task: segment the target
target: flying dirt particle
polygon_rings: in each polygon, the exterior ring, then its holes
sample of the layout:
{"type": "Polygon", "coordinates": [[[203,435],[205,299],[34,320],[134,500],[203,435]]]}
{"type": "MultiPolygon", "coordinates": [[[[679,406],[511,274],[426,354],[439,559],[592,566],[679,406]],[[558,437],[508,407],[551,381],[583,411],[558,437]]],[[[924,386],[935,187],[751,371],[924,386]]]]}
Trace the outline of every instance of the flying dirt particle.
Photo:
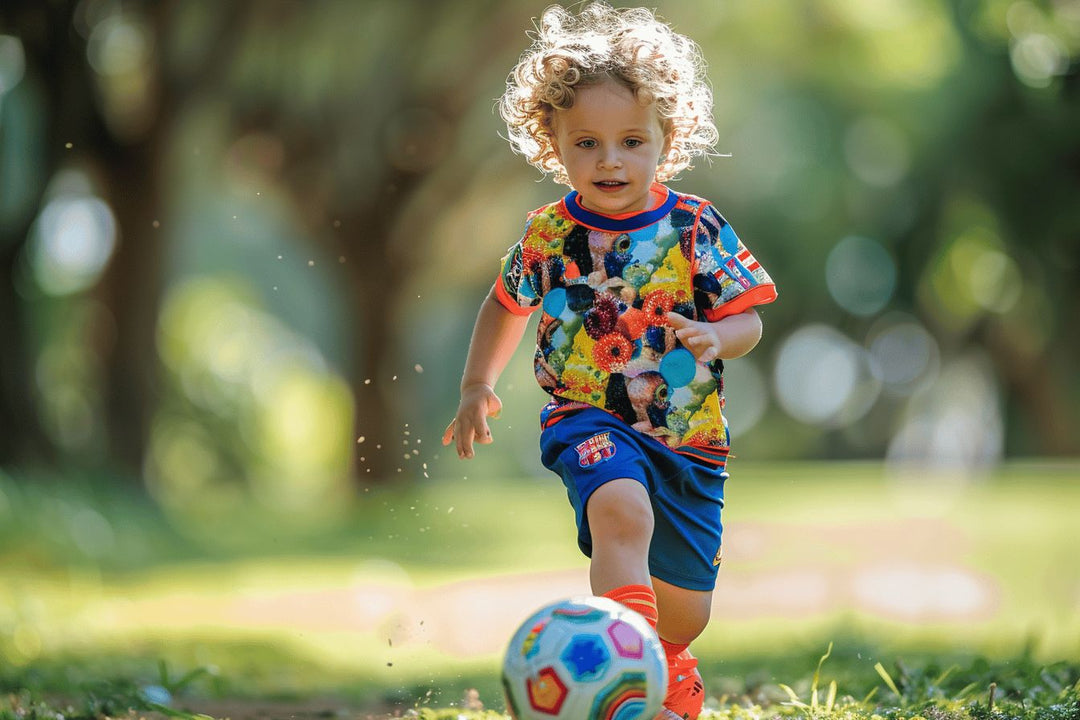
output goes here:
{"type": "Polygon", "coordinates": [[[73,149],[74,145],[72,142],[66,142],[64,146],[67,150],[73,149]]]}
{"type": "Polygon", "coordinates": [[[156,229],[160,228],[160,221],[156,220],[152,221],[152,226],[155,230],[156,229]]]}
{"type": "Polygon", "coordinates": [[[392,381],[395,381],[399,378],[397,377],[399,376],[395,375],[393,376],[392,377],[392,381]]]}
{"type": "Polygon", "coordinates": [[[309,267],[314,267],[315,265],[315,261],[313,260],[308,260],[308,263],[307,263],[309,267]]]}
{"type": "Polygon", "coordinates": [[[424,371],[423,367],[419,364],[414,365],[414,370],[418,373],[423,373],[424,371]]]}
{"type": "Polygon", "coordinates": [[[359,436],[357,439],[357,444],[361,444],[366,441],[366,436],[359,436]]]}
{"type": "Polygon", "coordinates": [[[371,381],[371,379],[369,378],[364,380],[364,385],[370,385],[371,381]]]}

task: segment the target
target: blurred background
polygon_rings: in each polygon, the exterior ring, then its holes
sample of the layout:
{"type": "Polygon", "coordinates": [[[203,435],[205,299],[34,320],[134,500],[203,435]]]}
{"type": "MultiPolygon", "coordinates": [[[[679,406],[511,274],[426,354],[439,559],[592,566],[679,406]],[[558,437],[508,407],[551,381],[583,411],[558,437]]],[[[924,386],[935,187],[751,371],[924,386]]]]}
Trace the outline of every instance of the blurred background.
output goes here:
{"type": "MultiPolygon", "coordinates": [[[[493,425],[497,440],[468,465],[442,450],[438,438],[452,415],[474,314],[530,210],[565,192],[512,154],[493,106],[543,4],[518,0],[269,1],[3,0],[0,4],[0,573],[8,573],[0,604],[0,657],[22,666],[64,645],[43,629],[52,611],[41,583],[58,582],[57,598],[101,588],[138,571],[217,553],[346,555],[378,561],[402,545],[387,514],[426,508],[441,518],[488,493],[514,498],[507,478],[559,500],[536,457],[536,411],[544,398],[532,379],[528,338],[501,382],[504,416],[493,425]]],[[[1010,461],[1047,471],[1046,507],[1075,509],[1080,449],[1080,4],[1074,0],[816,0],[789,2],[655,0],[659,15],[703,46],[714,91],[720,157],[700,162],[671,186],[713,200],[776,280],[781,299],[762,309],[765,337],[751,356],[727,364],[728,409],[737,457],[731,470],[798,482],[810,503],[836,461],[862,461],[869,477],[931,476],[950,486],[1012,474],[1010,461]]],[[[576,563],[568,514],[557,528],[553,567],[576,563]]],[[[467,545],[459,528],[439,546],[443,562],[469,566],[467,545]]],[[[1075,566],[1061,583],[1064,609],[1080,603],[1075,566]]],[[[423,523],[411,523],[410,548],[424,545],[423,523]]],[[[500,567],[480,552],[473,567],[500,567]]]]}

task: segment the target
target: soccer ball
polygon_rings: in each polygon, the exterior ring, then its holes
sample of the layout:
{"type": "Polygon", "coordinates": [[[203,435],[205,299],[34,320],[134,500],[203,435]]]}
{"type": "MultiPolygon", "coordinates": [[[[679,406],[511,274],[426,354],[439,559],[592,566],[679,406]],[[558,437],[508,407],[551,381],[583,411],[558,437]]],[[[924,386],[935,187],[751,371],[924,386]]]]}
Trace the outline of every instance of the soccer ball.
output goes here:
{"type": "Polygon", "coordinates": [[[544,606],[524,621],[512,637],[504,657],[502,681],[509,711],[516,720],[651,720],[661,709],[667,686],[667,668],[665,656],[656,634],[641,615],[608,598],[588,596],[579,596],[544,606]]]}

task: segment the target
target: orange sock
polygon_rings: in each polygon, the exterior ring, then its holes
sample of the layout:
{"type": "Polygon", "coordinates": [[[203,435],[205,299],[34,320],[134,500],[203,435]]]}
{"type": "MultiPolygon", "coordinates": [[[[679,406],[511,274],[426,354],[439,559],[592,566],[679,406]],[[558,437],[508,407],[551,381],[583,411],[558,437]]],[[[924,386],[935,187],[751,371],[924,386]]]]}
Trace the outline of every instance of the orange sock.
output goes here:
{"type": "Polygon", "coordinates": [[[660,638],[660,642],[665,652],[669,665],[677,655],[688,648],[689,644],[685,643],[672,643],[660,638]]]}
{"type": "Polygon", "coordinates": [[[655,594],[651,586],[633,584],[616,588],[604,594],[604,596],[618,602],[642,615],[655,630],[658,616],[655,594]]]}

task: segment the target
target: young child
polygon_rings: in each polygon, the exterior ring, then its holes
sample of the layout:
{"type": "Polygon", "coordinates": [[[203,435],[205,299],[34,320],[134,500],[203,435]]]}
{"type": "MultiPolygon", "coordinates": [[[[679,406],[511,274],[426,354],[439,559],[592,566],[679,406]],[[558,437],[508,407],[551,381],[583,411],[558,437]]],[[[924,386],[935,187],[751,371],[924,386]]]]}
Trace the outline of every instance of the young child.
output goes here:
{"type": "Polygon", "coordinates": [[[543,13],[534,41],[513,72],[499,106],[514,146],[529,162],[573,188],[563,199],[530,213],[523,236],[502,260],[501,273],[479,311],[465,367],[458,410],[442,438],[464,458],[472,458],[475,444],[493,441],[487,420],[502,409],[494,385],[523,335],[530,313],[540,310],[534,375],[552,398],[541,411],[541,452],[544,465],[561,476],[576,516],[579,547],[589,557],[592,592],[615,599],[644,615],[656,629],[668,656],[670,683],[660,718],[689,720],[700,714],[705,692],[688,646],[706,627],[721,554],[721,513],[730,437],[723,414],[723,360],[747,354],[760,340],[761,322],[753,307],[776,299],[774,283],[710,202],[660,185],[711,149],[717,134],[710,116],[712,101],[698,47],[643,9],[619,10],[594,2],[576,16],[557,6],[543,13]]]}

